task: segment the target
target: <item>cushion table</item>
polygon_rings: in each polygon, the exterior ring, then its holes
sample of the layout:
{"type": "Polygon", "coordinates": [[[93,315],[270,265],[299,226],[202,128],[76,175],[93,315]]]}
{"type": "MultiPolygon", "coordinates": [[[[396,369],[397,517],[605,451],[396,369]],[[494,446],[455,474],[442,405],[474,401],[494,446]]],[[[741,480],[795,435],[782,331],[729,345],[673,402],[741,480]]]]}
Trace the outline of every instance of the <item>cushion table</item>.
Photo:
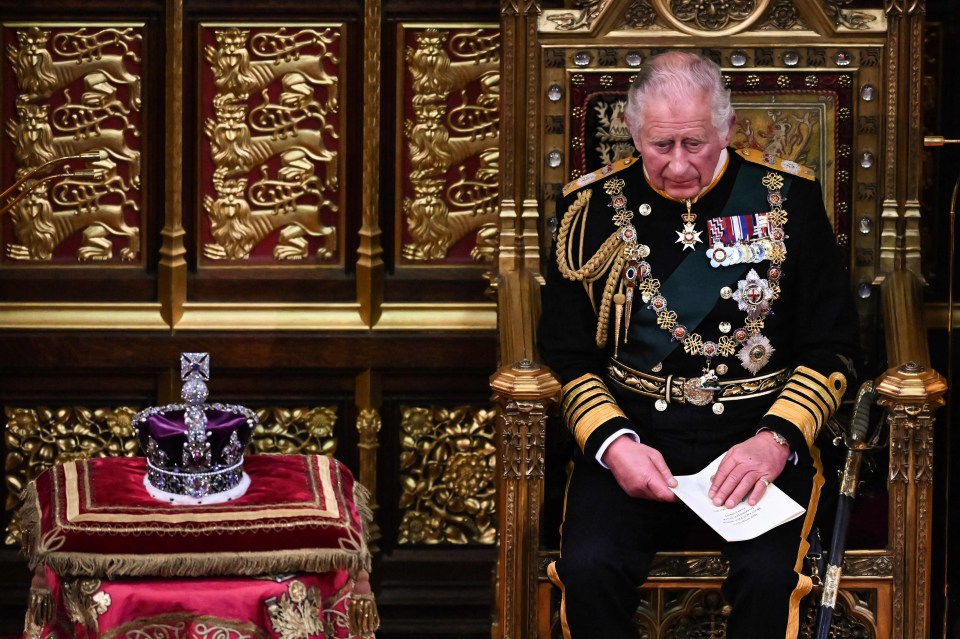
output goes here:
{"type": "Polygon", "coordinates": [[[45,638],[88,637],[144,639],[345,638],[373,636],[351,631],[348,608],[356,577],[369,571],[370,559],[364,532],[367,509],[364,491],[342,464],[326,456],[286,455],[248,455],[243,466],[252,481],[245,495],[221,504],[174,505],[154,500],[144,486],[145,462],[144,458],[107,458],[71,461],[47,470],[28,486],[22,511],[24,550],[36,572],[24,636],[45,638]]]}

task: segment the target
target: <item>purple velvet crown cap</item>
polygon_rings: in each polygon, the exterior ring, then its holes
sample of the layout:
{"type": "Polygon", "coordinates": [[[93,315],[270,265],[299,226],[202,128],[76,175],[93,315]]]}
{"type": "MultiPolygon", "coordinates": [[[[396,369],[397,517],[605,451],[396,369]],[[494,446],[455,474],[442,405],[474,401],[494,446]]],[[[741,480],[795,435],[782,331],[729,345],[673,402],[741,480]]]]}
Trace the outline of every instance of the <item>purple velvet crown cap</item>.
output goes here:
{"type": "MultiPolygon", "coordinates": [[[[187,438],[188,428],[184,419],[185,409],[181,407],[174,407],[168,412],[159,412],[146,416],[145,422],[137,428],[138,439],[142,452],[148,449],[148,438],[152,438],[169,459],[177,462],[181,459],[187,438]]],[[[252,430],[252,425],[247,415],[233,407],[205,405],[207,441],[210,446],[211,458],[219,461],[232,433],[236,432],[241,445],[245,447],[249,441],[252,430]]]]}
{"type": "Polygon", "coordinates": [[[132,420],[141,450],[147,461],[146,486],[152,496],[176,503],[184,496],[202,501],[229,499],[243,494],[250,481],[243,471],[243,453],[258,422],[257,413],[243,406],[214,403],[204,403],[208,396],[206,382],[209,378],[209,353],[198,352],[181,354],[181,377],[184,383],[181,392],[184,403],[151,407],[137,413],[132,420]]]}

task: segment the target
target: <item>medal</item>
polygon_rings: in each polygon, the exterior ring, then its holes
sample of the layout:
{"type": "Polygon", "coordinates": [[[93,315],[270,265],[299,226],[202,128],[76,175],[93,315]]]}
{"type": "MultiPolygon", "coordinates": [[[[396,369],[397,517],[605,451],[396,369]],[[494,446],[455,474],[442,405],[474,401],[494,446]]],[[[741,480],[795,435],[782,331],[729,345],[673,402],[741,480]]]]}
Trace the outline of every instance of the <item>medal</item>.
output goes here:
{"type": "Polygon", "coordinates": [[[684,225],[681,231],[677,231],[678,238],[675,243],[681,243],[683,246],[683,250],[691,249],[695,249],[695,245],[703,242],[700,238],[702,231],[695,230],[695,222],[697,218],[696,214],[691,211],[692,200],[685,200],[687,210],[681,217],[684,225]]]}

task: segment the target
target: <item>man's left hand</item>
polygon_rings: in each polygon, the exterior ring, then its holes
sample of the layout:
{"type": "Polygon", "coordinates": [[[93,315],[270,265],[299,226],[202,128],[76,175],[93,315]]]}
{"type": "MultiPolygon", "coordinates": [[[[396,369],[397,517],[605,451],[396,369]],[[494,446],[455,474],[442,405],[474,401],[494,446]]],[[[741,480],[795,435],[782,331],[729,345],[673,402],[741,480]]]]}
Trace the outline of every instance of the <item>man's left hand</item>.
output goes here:
{"type": "Polygon", "coordinates": [[[712,481],[708,495],[716,506],[723,505],[731,509],[746,498],[750,506],[756,505],[770,484],[782,473],[790,454],[789,448],[776,442],[769,431],[762,431],[749,439],[730,448],[724,457],[712,481]]]}

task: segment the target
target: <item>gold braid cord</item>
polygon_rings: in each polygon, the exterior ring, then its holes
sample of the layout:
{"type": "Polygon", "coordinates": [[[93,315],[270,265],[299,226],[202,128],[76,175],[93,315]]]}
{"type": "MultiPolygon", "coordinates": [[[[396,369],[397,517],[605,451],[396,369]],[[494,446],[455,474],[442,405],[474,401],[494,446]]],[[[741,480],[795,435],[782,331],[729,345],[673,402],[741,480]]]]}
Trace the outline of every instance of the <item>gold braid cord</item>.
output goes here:
{"type": "Polygon", "coordinates": [[[620,278],[626,259],[622,250],[623,244],[617,229],[601,246],[595,254],[580,268],[575,268],[569,259],[567,246],[570,227],[573,222],[588,205],[592,194],[589,189],[580,192],[564,214],[558,233],[556,255],[558,268],[563,277],[572,281],[586,281],[590,284],[598,280],[610,268],[599,309],[596,339],[597,346],[601,348],[605,346],[607,337],[611,304],[614,291],[620,278]],[[614,254],[621,248],[619,255],[614,254]]]}

